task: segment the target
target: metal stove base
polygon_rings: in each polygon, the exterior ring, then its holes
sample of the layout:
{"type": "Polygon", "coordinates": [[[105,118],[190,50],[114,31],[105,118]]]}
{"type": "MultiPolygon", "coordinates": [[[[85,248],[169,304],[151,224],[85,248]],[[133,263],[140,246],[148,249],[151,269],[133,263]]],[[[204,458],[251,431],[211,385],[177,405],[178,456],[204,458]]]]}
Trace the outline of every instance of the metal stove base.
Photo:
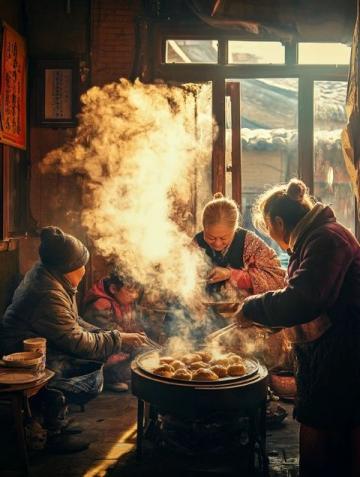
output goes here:
{"type": "MultiPolygon", "coordinates": [[[[187,455],[184,453],[173,451],[173,454],[178,456],[181,463],[188,463],[187,471],[190,471],[197,475],[208,474],[215,475],[233,475],[241,470],[244,476],[256,476],[269,477],[269,472],[268,459],[266,453],[266,431],[265,427],[266,419],[266,401],[249,413],[243,417],[248,419],[248,442],[243,447],[239,446],[239,452],[234,451],[235,455],[231,456],[227,454],[227,458],[228,466],[221,461],[221,456],[219,456],[220,464],[215,464],[212,462],[205,464],[206,456],[202,455],[187,455]]],[[[143,455],[143,446],[144,440],[148,437],[154,442],[155,423],[158,417],[158,412],[153,406],[138,398],[137,431],[137,439],[136,456],[139,461],[143,455]]],[[[169,447],[167,447],[165,452],[169,452],[169,447]]]]}

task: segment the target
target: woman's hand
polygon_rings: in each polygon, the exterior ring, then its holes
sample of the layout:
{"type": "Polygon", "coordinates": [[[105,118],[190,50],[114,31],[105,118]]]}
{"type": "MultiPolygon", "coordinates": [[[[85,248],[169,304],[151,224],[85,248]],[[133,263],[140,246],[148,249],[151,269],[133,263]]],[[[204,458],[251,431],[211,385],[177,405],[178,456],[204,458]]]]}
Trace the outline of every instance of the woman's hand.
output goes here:
{"type": "Polygon", "coordinates": [[[219,267],[214,267],[211,271],[208,276],[208,284],[211,284],[216,283],[230,279],[231,274],[231,270],[227,268],[219,267]]]}
{"type": "Polygon", "coordinates": [[[127,348],[135,348],[140,347],[146,344],[146,342],[147,342],[145,333],[128,333],[122,332],[120,333],[122,340],[122,345],[127,348]]]}
{"type": "Polygon", "coordinates": [[[235,312],[233,316],[235,319],[240,328],[244,329],[245,328],[253,327],[259,330],[259,333],[263,336],[261,337],[266,338],[270,335],[279,331],[281,330],[279,329],[273,329],[265,327],[261,324],[255,323],[251,320],[245,317],[242,305],[241,305],[239,309],[235,312]]]}
{"type": "Polygon", "coordinates": [[[248,328],[255,325],[254,324],[254,323],[246,318],[243,312],[243,308],[242,306],[235,312],[234,317],[238,325],[242,328],[248,328]]]}

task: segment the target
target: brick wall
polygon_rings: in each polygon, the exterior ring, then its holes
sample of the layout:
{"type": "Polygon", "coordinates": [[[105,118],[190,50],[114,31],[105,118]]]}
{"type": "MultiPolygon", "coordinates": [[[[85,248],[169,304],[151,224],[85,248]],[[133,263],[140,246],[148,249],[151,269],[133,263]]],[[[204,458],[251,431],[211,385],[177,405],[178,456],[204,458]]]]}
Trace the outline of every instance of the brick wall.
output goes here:
{"type": "Polygon", "coordinates": [[[135,23],[136,17],[142,13],[141,5],[139,0],[92,0],[92,7],[91,32],[91,53],[92,75],[92,84],[97,85],[101,85],[118,80],[121,77],[130,78],[133,71],[135,47],[135,23]]]}

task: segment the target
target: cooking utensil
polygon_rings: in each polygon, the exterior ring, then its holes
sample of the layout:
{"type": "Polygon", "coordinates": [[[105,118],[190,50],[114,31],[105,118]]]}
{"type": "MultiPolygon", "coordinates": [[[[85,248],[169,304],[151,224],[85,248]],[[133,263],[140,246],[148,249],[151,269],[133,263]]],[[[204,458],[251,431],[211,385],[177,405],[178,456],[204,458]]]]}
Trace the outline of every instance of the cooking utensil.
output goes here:
{"type": "Polygon", "coordinates": [[[187,385],[194,386],[195,383],[198,386],[210,385],[213,386],[235,382],[245,381],[256,374],[259,370],[259,362],[253,358],[245,358],[243,362],[245,367],[245,373],[239,376],[226,376],[215,381],[207,381],[194,379],[187,381],[182,380],[171,377],[172,378],[161,377],[152,371],[155,367],[159,366],[159,355],[154,351],[150,351],[137,356],[135,360],[137,366],[148,375],[153,378],[163,380],[172,383],[179,383],[182,385],[187,385]]]}
{"type": "Polygon", "coordinates": [[[146,337],[146,343],[151,347],[157,350],[161,350],[162,348],[162,346],[158,343],[151,339],[147,336],[146,337]]]}
{"type": "Polygon", "coordinates": [[[201,303],[216,314],[222,317],[227,319],[232,318],[239,308],[240,304],[240,301],[227,301],[223,300],[219,301],[205,301],[205,300],[201,303]]]}
{"type": "Polygon", "coordinates": [[[239,327],[238,323],[233,323],[216,331],[209,334],[205,339],[207,342],[216,340],[220,338],[222,336],[234,330],[239,327]]]}

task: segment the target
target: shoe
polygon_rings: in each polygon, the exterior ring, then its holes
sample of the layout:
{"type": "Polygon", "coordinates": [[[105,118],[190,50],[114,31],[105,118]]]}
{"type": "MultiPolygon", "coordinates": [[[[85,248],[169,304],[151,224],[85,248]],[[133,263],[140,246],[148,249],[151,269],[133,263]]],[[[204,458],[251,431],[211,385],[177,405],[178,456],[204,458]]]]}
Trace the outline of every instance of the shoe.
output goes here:
{"type": "Polygon", "coordinates": [[[120,393],[128,391],[129,387],[126,383],[118,382],[120,383],[115,383],[107,384],[105,385],[105,389],[113,392],[120,393]]]}
{"type": "Polygon", "coordinates": [[[46,450],[51,453],[61,454],[74,453],[82,451],[87,449],[90,445],[90,441],[83,438],[60,434],[48,438],[46,446],[46,450]]]}
{"type": "Polygon", "coordinates": [[[47,430],[50,436],[54,435],[65,434],[77,434],[81,433],[83,429],[81,428],[79,424],[74,418],[69,418],[71,419],[65,418],[67,419],[54,419],[52,422],[48,420],[47,425],[47,430]]]}
{"type": "Polygon", "coordinates": [[[83,429],[80,425],[75,419],[71,418],[69,419],[64,420],[64,423],[61,428],[61,434],[66,435],[64,434],[71,435],[80,434],[83,430],[83,429]]]}

